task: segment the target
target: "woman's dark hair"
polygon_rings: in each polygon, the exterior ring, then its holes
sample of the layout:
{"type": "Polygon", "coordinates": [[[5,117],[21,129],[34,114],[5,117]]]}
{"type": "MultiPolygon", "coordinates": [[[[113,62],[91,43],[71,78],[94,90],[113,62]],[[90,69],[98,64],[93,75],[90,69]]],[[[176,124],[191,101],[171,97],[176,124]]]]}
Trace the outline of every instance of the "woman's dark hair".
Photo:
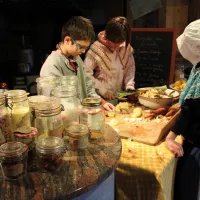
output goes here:
{"type": "Polygon", "coordinates": [[[75,40],[88,40],[93,41],[95,37],[94,28],[90,19],[85,18],[81,16],[75,16],[72,18],[62,27],[61,40],[64,41],[64,39],[67,35],[68,36],[75,40]]]}
{"type": "Polygon", "coordinates": [[[111,41],[115,43],[120,43],[124,41],[126,41],[126,45],[127,47],[129,43],[130,45],[131,39],[131,29],[129,24],[126,18],[121,16],[117,16],[119,17],[112,18],[106,25],[105,29],[106,39],[111,41]]]}

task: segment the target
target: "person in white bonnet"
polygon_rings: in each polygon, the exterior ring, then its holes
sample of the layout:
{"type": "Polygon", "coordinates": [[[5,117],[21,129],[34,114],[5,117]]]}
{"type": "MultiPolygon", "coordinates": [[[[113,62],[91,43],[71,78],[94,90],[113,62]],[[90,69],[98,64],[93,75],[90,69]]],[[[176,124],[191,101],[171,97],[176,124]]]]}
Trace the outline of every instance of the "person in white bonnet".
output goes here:
{"type": "Polygon", "coordinates": [[[166,138],[166,146],[175,156],[179,158],[178,162],[175,176],[174,193],[174,200],[195,200],[200,199],[200,135],[200,20],[196,20],[188,25],[185,29],[183,33],[177,39],[177,45],[180,52],[183,57],[188,60],[194,65],[191,71],[190,76],[184,89],[181,94],[179,102],[181,109],[180,113],[166,138]],[[183,145],[180,144],[175,141],[177,135],[182,135],[184,138],[183,145]]]}

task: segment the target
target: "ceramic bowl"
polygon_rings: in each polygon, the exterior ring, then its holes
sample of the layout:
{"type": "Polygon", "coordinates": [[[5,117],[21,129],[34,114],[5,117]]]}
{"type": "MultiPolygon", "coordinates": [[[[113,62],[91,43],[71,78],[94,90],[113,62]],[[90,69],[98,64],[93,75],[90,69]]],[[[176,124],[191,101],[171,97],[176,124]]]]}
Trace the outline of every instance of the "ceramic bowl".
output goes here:
{"type": "MultiPolygon", "coordinates": [[[[163,107],[169,106],[172,105],[173,101],[179,97],[179,92],[176,91],[171,89],[167,89],[163,92],[165,92],[165,97],[161,98],[155,98],[145,97],[139,94],[138,95],[138,100],[140,104],[146,107],[153,109],[157,109],[163,107]]],[[[142,88],[138,90],[144,89],[142,88]]]]}

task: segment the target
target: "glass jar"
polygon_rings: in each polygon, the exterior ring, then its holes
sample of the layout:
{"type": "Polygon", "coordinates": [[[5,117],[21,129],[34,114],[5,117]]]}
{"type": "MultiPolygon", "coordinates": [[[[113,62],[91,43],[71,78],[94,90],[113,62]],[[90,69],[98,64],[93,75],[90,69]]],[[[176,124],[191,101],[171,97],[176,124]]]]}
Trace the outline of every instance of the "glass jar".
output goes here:
{"type": "Polygon", "coordinates": [[[55,76],[49,76],[45,77],[40,77],[36,79],[37,85],[37,94],[39,95],[50,96],[51,90],[57,86],[58,86],[60,79],[59,81],[59,77],[55,76]]]}
{"type": "Polygon", "coordinates": [[[0,144],[2,144],[9,141],[13,140],[13,137],[11,125],[11,117],[5,104],[5,96],[2,94],[0,94],[0,114],[1,112],[0,117],[0,144]]]}
{"type": "Polygon", "coordinates": [[[82,149],[87,148],[88,144],[88,139],[89,131],[87,126],[83,124],[77,124],[73,125],[68,128],[69,144],[72,150],[82,149]]]}
{"type": "Polygon", "coordinates": [[[37,106],[37,107],[35,110],[35,114],[36,118],[35,121],[36,127],[38,130],[38,135],[37,139],[44,138],[50,136],[54,136],[62,138],[65,131],[62,120],[61,113],[62,108],[60,104],[60,100],[59,99],[55,97],[51,97],[51,101],[48,101],[41,104],[37,106]]]}
{"type": "Polygon", "coordinates": [[[65,152],[65,148],[63,139],[56,137],[46,137],[48,138],[44,138],[37,141],[36,146],[36,151],[38,164],[41,170],[49,172],[53,172],[59,170],[59,169],[63,163],[63,156],[65,152]]]}
{"type": "Polygon", "coordinates": [[[35,112],[34,112],[37,107],[38,106],[42,103],[49,101],[51,101],[50,97],[49,97],[42,95],[34,95],[36,96],[32,96],[28,97],[29,104],[30,108],[31,118],[31,126],[34,127],[36,126],[35,121],[35,112]]]}
{"type": "Polygon", "coordinates": [[[14,131],[18,128],[23,126],[27,126],[29,127],[31,126],[30,119],[30,112],[28,100],[27,94],[25,90],[9,90],[4,93],[6,96],[9,109],[11,115],[12,129],[14,131]]]}
{"type": "Polygon", "coordinates": [[[92,97],[90,98],[85,98],[82,103],[83,107],[80,116],[80,123],[83,124],[87,125],[90,130],[91,134],[91,139],[97,139],[102,137],[102,136],[104,125],[105,118],[104,117],[104,110],[102,106],[102,102],[100,98],[92,97]]]}
{"type": "Polygon", "coordinates": [[[60,98],[62,106],[64,107],[64,111],[61,112],[61,114],[63,122],[64,127],[67,128],[71,125],[74,124],[79,123],[79,111],[80,103],[78,98],[77,97],[77,92],[75,87],[70,85],[63,87],[64,86],[59,86],[52,90],[51,95],[56,97],[60,98]]]}
{"type": "Polygon", "coordinates": [[[75,75],[68,75],[64,76],[61,76],[60,79],[60,86],[74,86],[76,89],[76,93],[78,96],[79,98],[80,94],[79,96],[80,91],[79,90],[79,86],[78,77],[75,75]]]}
{"type": "Polygon", "coordinates": [[[184,65],[176,65],[175,68],[174,82],[180,80],[185,79],[184,70],[185,66],[184,68],[184,65]]]}
{"type": "Polygon", "coordinates": [[[9,142],[4,144],[0,146],[0,160],[2,173],[5,180],[15,180],[20,179],[26,175],[27,171],[27,152],[28,148],[27,145],[23,144],[24,143],[13,141],[15,142],[9,142]]]}
{"type": "Polygon", "coordinates": [[[19,131],[14,133],[15,140],[22,143],[26,144],[28,147],[28,165],[32,165],[33,164],[36,157],[35,150],[35,139],[38,133],[37,128],[33,127],[31,127],[30,132],[26,133],[20,132],[19,131]]]}

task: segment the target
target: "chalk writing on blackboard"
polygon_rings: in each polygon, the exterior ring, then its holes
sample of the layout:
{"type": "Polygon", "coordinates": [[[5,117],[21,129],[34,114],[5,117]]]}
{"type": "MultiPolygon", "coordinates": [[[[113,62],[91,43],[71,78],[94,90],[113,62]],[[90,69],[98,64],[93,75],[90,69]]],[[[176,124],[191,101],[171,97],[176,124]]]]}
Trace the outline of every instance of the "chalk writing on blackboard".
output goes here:
{"type": "Polygon", "coordinates": [[[138,28],[132,30],[132,41],[131,45],[133,46],[134,50],[134,55],[136,66],[136,77],[135,75],[136,88],[142,87],[146,87],[164,85],[169,83],[169,79],[171,71],[171,63],[173,47],[174,37],[174,30],[169,31],[165,32],[165,30],[160,32],[159,28],[154,31],[150,31],[143,29],[136,29],[138,28]]]}

